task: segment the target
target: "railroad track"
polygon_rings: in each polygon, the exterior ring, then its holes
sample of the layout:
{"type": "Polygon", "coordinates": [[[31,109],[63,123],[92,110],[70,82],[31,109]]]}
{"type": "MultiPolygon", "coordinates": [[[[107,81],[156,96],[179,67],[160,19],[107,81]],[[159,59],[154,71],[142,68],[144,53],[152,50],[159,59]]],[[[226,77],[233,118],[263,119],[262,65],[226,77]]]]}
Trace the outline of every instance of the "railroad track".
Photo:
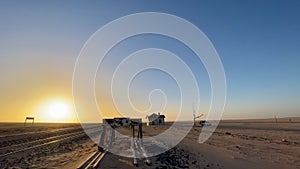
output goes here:
{"type": "MultiPolygon", "coordinates": [[[[12,155],[22,152],[29,151],[27,150],[32,150],[37,148],[49,145],[61,142],[76,138],[81,137],[82,137],[86,134],[83,132],[79,133],[78,135],[78,133],[75,135],[73,134],[63,138],[61,138],[62,136],[61,137],[57,139],[48,141],[38,144],[34,144],[27,147],[17,148],[12,151],[6,153],[0,154],[0,158],[1,158],[12,155]]],[[[17,145],[20,146],[24,146],[22,145],[17,145]]],[[[26,142],[25,144],[27,144],[26,142]]]]}
{"type": "Polygon", "coordinates": [[[66,127],[68,128],[55,129],[42,131],[36,132],[38,131],[30,132],[20,133],[12,134],[0,135],[0,138],[6,138],[11,137],[18,136],[27,135],[25,136],[31,135],[38,134],[36,133],[42,134],[44,133],[48,134],[49,133],[53,133],[62,131],[71,130],[79,129],[81,127],[66,127]]]}
{"type": "Polygon", "coordinates": [[[101,150],[99,150],[91,155],[87,160],[80,165],[77,169],[96,169],[99,165],[99,164],[105,155],[106,155],[107,151],[103,149],[101,150]]]}
{"type": "MultiPolygon", "coordinates": [[[[52,130],[37,132],[33,132],[19,133],[7,135],[2,135],[1,134],[0,139],[2,138],[2,140],[0,140],[0,152],[1,154],[1,149],[5,149],[7,147],[13,147],[18,144],[23,144],[25,140],[25,142],[31,142],[44,139],[45,138],[50,138],[67,133],[72,133],[80,131],[83,131],[83,129],[79,127],[67,127],[69,128],[57,129],[52,130]]],[[[97,126],[95,127],[91,127],[84,129],[87,130],[97,128],[97,126]]]]}
{"type": "MultiPolygon", "coordinates": [[[[77,131],[79,132],[67,133],[63,134],[54,136],[52,137],[40,139],[23,143],[15,144],[13,145],[0,148],[0,158],[1,158],[13,155],[18,153],[27,151],[31,150],[45,146],[52,145],[50,144],[55,144],[66,141],[86,136],[86,133],[83,131],[77,131]]],[[[94,131],[95,133],[99,131],[94,131]]]]}
{"type": "MultiPolygon", "coordinates": [[[[106,147],[98,147],[98,150],[89,156],[81,165],[76,168],[78,169],[95,169],[99,167],[99,165],[103,158],[108,152],[111,148],[113,146],[114,146],[118,147],[122,141],[117,139],[114,134],[114,130],[111,130],[110,135],[107,139],[107,140],[106,144],[102,144],[100,143],[98,144],[106,147]]],[[[133,164],[136,166],[138,166],[138,157],[143,157],[144,160],[145,158],[145,162],[147,165],[151,165],[151,162],[147,155],[146,151],[143,145],[142,139],[138,138],[132,138],[131,141],[130,147],[128,147],[131,151],[132,152],[133,164]]]]}
{"type": "Polygon", "coordinates": [[[74,133],[70,133],[59,135],[54,136],[42,139],[40,139],[36,140],[23,143],[16,144],[0,148],[0,153],[3,153],[4,151],[9,149],[12,150],[22,147],[26,147],[28,144],[30,147],[31,143],[32,145],[35,144],[41,144],[45,142],[54,141],[57,139],[70,136],[82,133],[83,132],[76,132],[74,133]]]}
{"type": "Polygon", "coordinates": [[[99,144],[98,145],[98,150],[92,154],[89,158],[80,165],[77,169],[96,169],[103,158],[111,147],[113,143],[113,141],[115,137],[115,130],[110,128],[110,130],[108,130],[109,133],[107,133],[107,127],[106,125],[101,126],[103,127],[100,136],[99,144]],[[103,148],[99,146],[100,145],[104,145],[104,141],[106,144],[107,145],[103,148]],[[108,134],[108,138],[105,137],[106,134],[108,134]]]}
{"type": "Polygon", "coordinates": [[[1,149],[3,149],[7,147],[11,147],[15,145],[24,143],[25,142],[30,142],[46,138],[53,137],[59,135],[61,135],[67,133],[72,133],[80,131],[82,131],[82,129],[80,128],[70,128],[66,129],[61,129],[48,131],[36,132],[28,132],[24,133],[12,134],[6,137],[2,137],[0,141],[0,152],[1,154],[1,149]]]}
{"type": "MultiPolygon", "coordinates": [[[[100,149],[89,156],[81,165],[76,168],[79,169],[95,169],[99,168],[100,163],[105,155],[108,154],[108,149],[104,148],[105,149],[100,148],[100,149]]],[[[144,161],[147,165],[151,165],[151,162],[149,158],[147,157],[145,149],[139,139],[134,139],[133,146],[132,144],[131,150],[133,154],[133,165],[138,166],[138,161],[137,154],[144,156],[145,161],[144,161]]]]}

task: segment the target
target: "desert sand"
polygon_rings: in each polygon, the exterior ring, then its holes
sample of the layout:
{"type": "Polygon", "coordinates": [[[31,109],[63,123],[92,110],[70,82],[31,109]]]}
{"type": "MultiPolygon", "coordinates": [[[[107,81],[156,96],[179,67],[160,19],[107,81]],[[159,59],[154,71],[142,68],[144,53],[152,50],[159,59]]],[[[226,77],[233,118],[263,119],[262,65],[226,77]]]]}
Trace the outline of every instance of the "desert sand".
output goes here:
{"type": "MultiPolygon", "coordinates": [[[[267,120],[244,120],[222,121],[210,139],[202,144],[198,144],[198,138],[202,127],[198,126],[193,127],[189,133],[178,145],[162,154],[150,158],[151,165],[144,164],[144,159],[139,159],[137,167],[133,165],[133,159],[118,156],[111,153],[107,153],[102,160],[98,168],[121,168],[125,169],[130,168],[167,168],[195,168],[218,169],[233,169],[237,168],[254,169],[277,169],[275,168],[295,169],[300,168],[300,119],[293,118],[291,122],[289,119],[280,119],[276,124],[273,119],[267,120]]],[[[97,150],[97,145],[86,136],[79,124],[37,124],[24,126],[20,123],[0,123],[0,168],[76,168],[89,157],[88,156],[97,150]]],[[[163,126],[143,126],[143,130],[145,137],[160,133],[170,127],[170,123],[163,126]]],[[[130,132],[129,128],[122,128],[118,131],[129,134],[130,132]]]]}

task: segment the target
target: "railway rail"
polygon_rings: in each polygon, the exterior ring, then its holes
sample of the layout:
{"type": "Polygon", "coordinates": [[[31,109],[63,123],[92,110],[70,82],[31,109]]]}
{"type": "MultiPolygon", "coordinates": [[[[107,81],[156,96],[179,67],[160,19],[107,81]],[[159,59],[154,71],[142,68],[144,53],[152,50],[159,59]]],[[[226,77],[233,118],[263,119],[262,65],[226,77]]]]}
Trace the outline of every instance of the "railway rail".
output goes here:
{"type": "Polygon", "coordinates": [[[101,150],[99,150],[95,152],[85,161],[76,169],[94,169],[98,167],[100,162],[101,162],[102,158],[106,155],[107,151],[103,149],[101,150]]]}
{"type": "Polygon", "coordinates": [[[15,154],[26,151],[34,149],[45,146],[52,144],[53,144],[65,141],[76,138],[85,136],[85,133],[83,132],[78,133],[67,136],[64,135],[56,139],[43,142],[39,144],[34,144],[27,146],[29,147],[24,147],[18,148],[21,146],[23,146],[27,144],[28,143],[21,144],[16,146],[19,147],[11,151],[1,154],[0,153],[0,158],[1,158],[15,154]]]}
{"type": "Polygon", "coordinates": [[[7,135],[1,135],[0,140],[0,152],[1,154],[1,149],[8,147],[13,147],[14,145],[21,144],[25,142],[30,142],[46,138],[55,137],[53,136],[61,135],[67,133],[72,133],[80,131],[82,131],[82,129],[78,127],[74,128],[73,126],[72,128],[58,129],[51,130],[38,132],[35,132],[35,134],[32,132],[19,133],[7,135]]]}
{"type": "MultiPolygon", "coordinates": [[[[81,127],[66,127],[68,128],[53,129],[49,130],[41,131],[38,132],[40,134],[47,133],[45,134],[59,132],[61,131],[72,130],[80,128],[81,127]]],[[[17,136],[27,135],[25,136],[31,135],[35,135],[37,132],[35,130],[34,132],[30,132],[10,134],[0,135],[0,138],[5,138],[17,136]]]]}
{"type": "MultiPolygon", "coordinates": [[[[82,137],[86,136],[86,133],[82,130],[80,131],[69,133],[71,132],[69,132],[62,134],[57,135],[50,137],[39,139],[22,143],[14,144],[9,146],[1,147],[0,150],[0,158],[6,157],[12,155],[22,152],[23,152],[46,146],[63,142],[82,137]]],[[[95,133],[96,133],[100,131],[92,131],[95,133]]],[[[89,129],[93,129],[93,127],[89,129]]]]}
{"type": "MultiPolygon", "coordinates": [[[[116,140],[115,133],[115,127],[117,127],[110,124],[105,124],[105,122],[103,122],[102,128],[101,132],[98,146],[98,150],[89,156],[81,165],[76,168],[79,169],[94,169],[98,168],[99,165],[104,156],[106,155],[116,140]],[[110,126],[112,127],[107,127],[110,126]]],[[[151,163],[146,153],[145,149],[143,145],[142,123],[141,122],[137,122],[131,121],[130,127],[131,129],[131,144],[130,148],[132,152],[133,162],[134,166],[138,166],[138,153],[146,159],[145,161],[147,165],[151,165],[151,163]],[[135,126],[138,126],[138,132],[137,137],[135,137],[135,126]]]]}

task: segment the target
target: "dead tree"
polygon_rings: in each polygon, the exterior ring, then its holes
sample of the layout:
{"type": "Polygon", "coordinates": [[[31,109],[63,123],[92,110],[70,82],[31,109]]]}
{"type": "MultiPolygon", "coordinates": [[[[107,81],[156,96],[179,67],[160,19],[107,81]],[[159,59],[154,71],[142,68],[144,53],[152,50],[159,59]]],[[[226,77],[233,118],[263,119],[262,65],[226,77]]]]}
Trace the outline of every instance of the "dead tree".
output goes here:
{"type": "Polygon", "coordinates": [[[197,115],[196,116],[195,110],[193,105],[193,118],[194,126],[196,126],[196,119],[197,119],[203,116],[203,114],[197,115]]]}

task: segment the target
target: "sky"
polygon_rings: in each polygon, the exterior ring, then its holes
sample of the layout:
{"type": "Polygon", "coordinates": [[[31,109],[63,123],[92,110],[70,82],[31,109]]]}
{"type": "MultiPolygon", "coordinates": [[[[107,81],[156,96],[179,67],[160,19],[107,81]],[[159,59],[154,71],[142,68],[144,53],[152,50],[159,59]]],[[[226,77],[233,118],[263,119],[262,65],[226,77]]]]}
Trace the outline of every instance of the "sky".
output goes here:
{"type": "MultiPolygon", "coordinates": [[[[226,76],[227,93],[223,119],[259,118],[288,117],[300,117],[300,51],[299,47],[300,37],[300,1],[295,1],[274,0],[256,1],[179,1],[118,1],[13,1],[0,1],[0,122],[23,122],[26,116],[35,116],[38,122],[76,122],[77,118],[73,101],[72,88],[72,81],[76,60],[82,48],[86,42],[99,28],[112,21],[123,16],[140,12],[161,12],[178,16],[192,23],[205,33],[214,46],[222,62],[226,76]],[[51,112],[57,103],[64,103],[68,108],[68,115],[51,117],[51,112]]],[[[170,51],[178,56],[189,66],[197,80],[201,96],[199,113],[207,114],[211,97],[210,84],[207,73],[201,62],[191,50],[180,42],[167,37],[155,35],[141,35],[124,40],[115,46],[108,54],[98,70],[95,82],[95,96],[101,111],[107,117],[118,115],[111,99],[109,82],[116,67],[125,57],[134,52],[146,48],[160,48],[170,51]]],[[[139,74],[133,80],[129,91],[131,101],[139,111],[150,113],[162,109],[160,103],[165,102],[162,94],[158,93],[153,95],[153,104],[158,106],[147,112],[150,104],[148,98],[149,91],[156,88],[162,88],[167,96],[168,104],[163,111],[169,121],[176,119],[176,110],[180,102],[180,91],[173,78],[163,72],[152,69],[139,74]]],[[[187,120],[192,114],[192,107],[194,103],[191,99],[190,110],[185,110],[187,120]]]]}

